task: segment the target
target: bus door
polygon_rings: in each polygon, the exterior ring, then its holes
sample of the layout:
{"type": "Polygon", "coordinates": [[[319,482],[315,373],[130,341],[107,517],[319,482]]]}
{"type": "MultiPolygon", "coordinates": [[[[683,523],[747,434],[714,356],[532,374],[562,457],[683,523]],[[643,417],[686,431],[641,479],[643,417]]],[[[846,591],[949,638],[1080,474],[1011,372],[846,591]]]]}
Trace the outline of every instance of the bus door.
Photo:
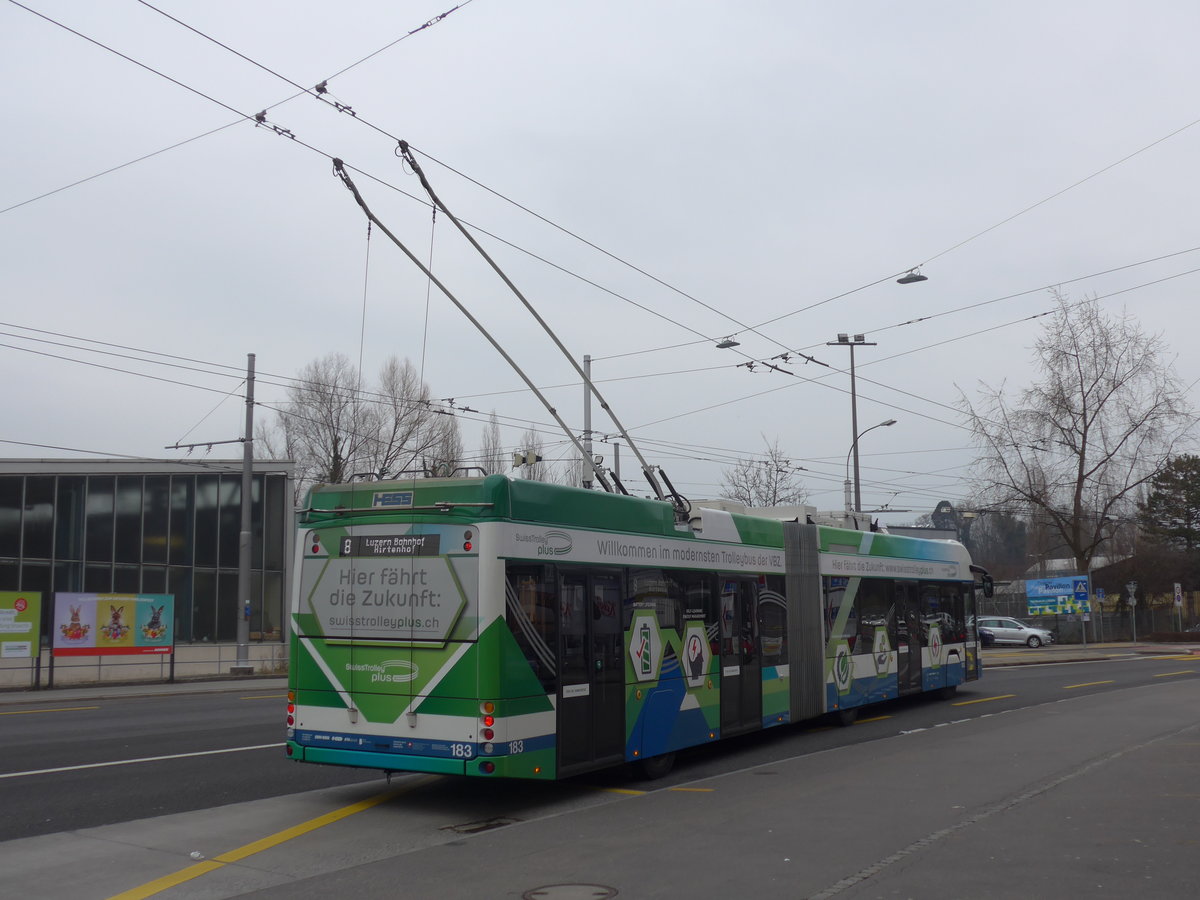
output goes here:
{"type": "Polygon", "coordinates": [[[917,582],[896,581],[895,586],[895,618],[898,677],[898,693],[904,695],[919,692],[922,688],[922,633],[920,596],[917,582]]]}
{"type": "Polygon", "coordinates": [[[559,587],[560,641],[560,672],[557,715],[558,729],[559,773],[564,774],[622,760],[624,756],[624,660],[622,623],[622,578],[620,572],[595,572],[561,573],[559,587]]]}
{"type": "Polygon", "coordinates": [[[758,582],[756,577],[721,575],[719,579],[721,680],[720,689],[722,737],[762,728],[762,687],[758,621],[758,582]]]}

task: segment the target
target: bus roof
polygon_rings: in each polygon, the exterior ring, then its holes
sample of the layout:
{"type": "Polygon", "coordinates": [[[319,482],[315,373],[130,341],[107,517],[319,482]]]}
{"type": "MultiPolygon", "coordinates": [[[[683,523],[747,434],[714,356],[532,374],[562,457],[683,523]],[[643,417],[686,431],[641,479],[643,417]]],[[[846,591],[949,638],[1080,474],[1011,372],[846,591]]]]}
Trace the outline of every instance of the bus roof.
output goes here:
{"type": "MultiPolygon", "coordinates": [[[[368,522],[386,515],[410,515],[424,519],[477,521],[504,520],[705,541],[719,541],[780,548],[784,545],[782,520],[697,507],[690,526],[677,524],[671,502],[603,492],[500,475],[486,477],[405,479],[316,486],[309,491],[307,508],[300,512],[300,524],[311,526],[327,520],[368,522]],[[719,521],[725,528],[712,527],[719,521]]],[[[956,541],[940,541],[817,525],[820,549],[827,552],[924,558],[936,549],[936,556],[969,562],[965,549],[956,541]]]]}

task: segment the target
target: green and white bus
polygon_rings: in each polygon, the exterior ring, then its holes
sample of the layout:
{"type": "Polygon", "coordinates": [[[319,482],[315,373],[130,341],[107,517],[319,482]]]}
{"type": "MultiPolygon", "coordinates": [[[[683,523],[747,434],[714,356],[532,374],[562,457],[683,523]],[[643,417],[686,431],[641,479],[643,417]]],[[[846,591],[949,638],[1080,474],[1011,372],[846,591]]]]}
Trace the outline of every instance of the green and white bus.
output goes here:
{"type": "Polygon", "coordinates": [[[296,761],[406,772],[553,779],[626,762],[640,762],[650,775],[666,771],[676,751],[753,731],[833,714],[849,721],[862,705],[922,692],[952,693],[959,684],[980,677],[978,642],[972,625],[976,591],[989,582],[961,545],[699,508],[683,523],[670,503],[493,475],[485,478],[435,478],[317,486],[299,517],[291,612],[291,652],[286,753],[296,761]]]}

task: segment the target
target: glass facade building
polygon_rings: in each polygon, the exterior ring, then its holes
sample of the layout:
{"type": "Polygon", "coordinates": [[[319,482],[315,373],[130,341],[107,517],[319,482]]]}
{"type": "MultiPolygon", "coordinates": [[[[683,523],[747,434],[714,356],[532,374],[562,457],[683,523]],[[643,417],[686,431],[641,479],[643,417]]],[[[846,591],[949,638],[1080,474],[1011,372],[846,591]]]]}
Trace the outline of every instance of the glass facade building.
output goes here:
{"type": "MultiPolygon", "coordinates": [[[[241,524],[242,460],[140,461],[4,460],[0,462],[0,591],[40,591],[43,597],[43,637],[51,634],[52,597],[55,592],[122,593],[162,593],[175,595],[176,643],[237,641],[239,548],[241,524]]],[[[256,459],[252,476],[251,641],[283,641],[292,534],[293,464],[256,459]]]]}

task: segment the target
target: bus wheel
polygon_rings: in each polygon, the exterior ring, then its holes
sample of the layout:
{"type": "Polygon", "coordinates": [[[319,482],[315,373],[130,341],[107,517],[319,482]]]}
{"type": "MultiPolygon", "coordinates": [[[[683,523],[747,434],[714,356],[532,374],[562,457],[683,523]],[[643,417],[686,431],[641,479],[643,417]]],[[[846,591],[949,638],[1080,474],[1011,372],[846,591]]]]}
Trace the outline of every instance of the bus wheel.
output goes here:
{"type": "Polygon", "coordinates": [[[950,685],[939,689],[938,694],[939,698],[943,700],[950,700],[956,695],[958,687],[957,685],[950,685]]]}
{"type": "Polygon", "coordinates": [[[645,758],[639,761],[638,766],[642,777],[647,780],[655,780],[663,777],[669,773],[673,767],[675,756],[674,751],[659,755],[645,758]]]}
{"type": "Polygon", "coordinates": [[[859,707],[850,707],[835,711],[832,715],[834,721],[838,726],[847,727],[852,725],[857,721],[859,714],[859,707]]]}

